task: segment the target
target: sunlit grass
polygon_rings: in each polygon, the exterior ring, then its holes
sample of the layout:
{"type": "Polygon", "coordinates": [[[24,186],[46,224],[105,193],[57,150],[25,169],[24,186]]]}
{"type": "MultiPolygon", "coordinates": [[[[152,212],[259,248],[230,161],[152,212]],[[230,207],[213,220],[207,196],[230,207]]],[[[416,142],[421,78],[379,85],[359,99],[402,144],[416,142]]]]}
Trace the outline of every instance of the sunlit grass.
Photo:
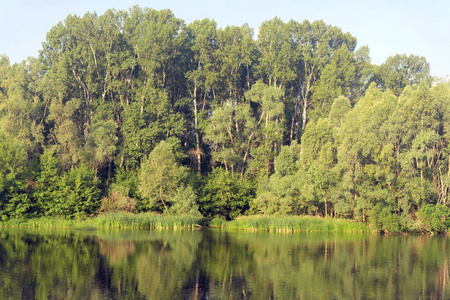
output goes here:
{"type": "Polygon", "coordinates": [[[213,217],[215,218],[211,219],[208,225],[210,226],[208,227],[217,227],[221,228],[226,224],[226,220],[223,218],[217,217],[213,217]]]}
{"type": "Polygon", "coordinates": [[[0,227],[17,227],[40,228],[49,228],[53,227],[64,228],[72,228],[76,226],[80,221],[72,219],[59,218],[45,217],[39,217],[41,218],[23,219],[10,219],[7,221],[0,223],[0,227]]]}
{"type": "Polygon", "coordinates": [[[201,219],[190,216],[165,216],[149,213],[134,214],[120,213],[115,213],[111,214],[104,214],[88,220],[89,223],[99,228],[146,228],[150,229],[155,228],[171,228],[175,229],[188,228],[192,229],[198,227],[201,222],[201,219]]]}
{"type": "Polygon", "coordinates": [[[233,220],[224,224],[220,227],[228,229],[251,230],[263,230],[281,232],[290,232],[294,231],[301,232],[321,232],[325,233],[338,232],[353,232],[358,233],[371,232],[372,230],[365,224],[342,219],[322,218],[307,216],[247,216],[245,217],[239,217],[233,220]]]}
{"type": "Polygon", "coordinates": [[[103,228],[113,228],[117,229],[122,228],[160,229],[166,228],[169,229],[192,229],[198,227],[202,220],[191,216],[165,216],[149,213],[134,214],[128,213],[112,213],[110,214],[103,214],[95,217],[82,220],[44,217],[24,220],[13,219],[0,223],[0,227],[17,227],[40,228],[69,228],[85,230],[91,230],[103,228]]]}
{"type": "MultiPolygon", "coordinates": [[[[199,227],[203,220],[192,216],[167,216],[151,213],[142,213],[138,214],[126,213],[109,213],[82,220],[45,217],[23,220],[13,219],[0,223],[0,227],[55,228],[69,228],[83,230],[92,230],[104,228],[112,228],[116,229],[127,228],[154,229],[193,229],[199,227]]],[[[226,229],[253,230],[253,231],[260,230],[282,232],[290,232],[294,231],[303,232],[320,232],[324,233],[335,232],[353,232],[357,233],[364,232],[371,232],[372,230],[365,224],[342,219],[322,218],[307,216],[247,216],[243,217],[239,217],[227,223],[223,218],[213,218],[209,223],[209,227],[218,227],[226,229]]]]}

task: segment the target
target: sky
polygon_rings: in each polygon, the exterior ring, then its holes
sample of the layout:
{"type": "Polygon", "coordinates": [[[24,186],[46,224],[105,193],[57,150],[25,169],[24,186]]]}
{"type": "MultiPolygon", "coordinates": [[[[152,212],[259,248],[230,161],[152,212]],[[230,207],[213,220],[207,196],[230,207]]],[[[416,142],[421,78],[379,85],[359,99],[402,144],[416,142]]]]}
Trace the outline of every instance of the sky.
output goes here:
{"type": "Polygon", "coordinates": [[[107,0],[0,0],[0,54],[7,55],[12,63],[20,62],[30,56],[37,57],[48,32],[51,28],[70,14],[82,16],[87,12],[95,12],[99,15],[112,8],[126,10],[135,5],[157,9],[170,9],[176,17],[182,19],[188,24],[195,20],[206,18],[214,19],[220,28],[224,28],[228,25],[242,26],[245,22],[256,31],[262,22],[278,17],[286,22],[292,19],[301,22],[306,19],[312,21],[321,19],[327,24],[340,27],[343,32],[349,32],[358,40],[358,47],[368,45],[373,63],[379,65],[385,61],[387,57],[402,54],[424,56],[431,66],[431,75],[441,77],[450,74],[450,10],[450,1],[446,0],[316,0],[218,0],[107,0]]]}

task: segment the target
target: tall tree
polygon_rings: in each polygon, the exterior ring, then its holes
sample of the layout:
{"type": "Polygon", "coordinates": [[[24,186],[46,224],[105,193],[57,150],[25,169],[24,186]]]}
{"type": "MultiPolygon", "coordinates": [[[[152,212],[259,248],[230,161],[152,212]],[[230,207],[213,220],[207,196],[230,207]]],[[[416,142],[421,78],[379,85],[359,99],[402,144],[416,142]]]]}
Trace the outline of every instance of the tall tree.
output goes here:
{"type": "Polygon", "coordinates": [[[284,118],[284,109],[283,96],[284,92],[282,89],[268,86],[261,81],[259,81],[253,85],[251,90],[247,91],[245,95],[249,100],[257,104],[256,114],[257,134],[255,145],[252,151],[256,159],[253,160],[258,173],[269,175],[273,169],[274,158],[282,145],[284,118]]]}
{"type": "Polygon", "coordinates": [[[315,21],[311,23],[306,20],[302,24],[291,20],[292,41],[296,50],[301,56],[297,64],[295,89],[298,96],[299,106],[301,113],[301,130],[304,130],[309,117],[309,113],[311,109],[319,109],[325,104],[320,97],[313,97],[318,81],[321,77],[324,70],[329,63],[336,64],[328,67],[326,76],[340,76],[341,83],[345,86],[350,85],[349,78],[353,79],[352,72],[354,72],[354,67],[348,66],[349,56],[346,52],[353,52],[356,45],[356,39],[348,33],[343,33],[341,29],[326,24],[322,21],[315,21]],[[337,67],[341,62],[344,68],[341,74],[332,74],[337,72],[337,67]],[[337,58],[333,57],[337,54],[337,58]]]}
{"type": "Polygon", "coordinates": [[[299,57],[299,53],[294,50],[295,45],[291,42],[290,27],[291,24],[285,24],[280,18],[276,18],[262,23],[259,29],[257,44],[258,49],[261,54],[256,68],[258,76],[271,87],[283,87],[295,78],[295,64],[299,57]]]}
{"type": "Polygon", "coordinates": [[[191,45],[191,53],[192,51],[191,62],[192,68],[186,74],[190,88],[190,94],[193,104],[194,119],[193,122],[193,129],[195,137],[195,143],[196,147],[194,151],[196,158],[196,167],[198,172],[201,173],[201,167],[202,163],[201,159],[204,153],[201,147],[201,136],[199,124],[201,122],[199,114],[199,110],[204,110],[206,106],[207,96],[215,98],[215,85],[218,81],[219,76],[214,59],[213,53],[216,48],[216,22],[209,19],[204,19],[200,21],[197,20],[188,25],[188,34],[191,45]]]}
{"type": "MultiPolygon", "coordinates": [[[[217,39],[215,43],[217,48],[214,52],[214,56],[217,61],[219,70],[220,81],[225,83],[222,88],[223,92],[219,97],[218,101],[228,99],[234,102],[239,102],[243,95],[244,91],[250,89],[251,79],[251,68],[256,58],[256,50],[255,43],[253,39],[253,30],[249,28],[247,24],[241,27],[233,26],[228,26],[224,29],[217,29],[217,39]]],[[[218,87],[221,87],[219,82],[218,87]]]]}
{"type": "Polygon", "coordinates": [[[147,209],[158,209],[158,205],[163,204],[163,211],[168,211],[170,201],[175,194],[182,181],[187,177],[187,171],[185,167],[181,165],[180,160],[181,157],[179,141],[175,139],[168,139],[170,140],[160,142],[152,151],[148,157],[148,160],[142,163],[140,178],[139,190],[141,194],[147,201],[147,209]]]}
{"type": "Polygon", "coordinates": [[[397,54],[397,55],[388,57],[384,63],[379,66],[376,72],[376,78],[379,85],[387,89],[391,89],[397,97],[400,95],[405,86],[409,85],[413,86],[418,85],[422,82],[430,84],[431,80],[430,73],[430,66],[424,57],[413,55],[397,54]]]}

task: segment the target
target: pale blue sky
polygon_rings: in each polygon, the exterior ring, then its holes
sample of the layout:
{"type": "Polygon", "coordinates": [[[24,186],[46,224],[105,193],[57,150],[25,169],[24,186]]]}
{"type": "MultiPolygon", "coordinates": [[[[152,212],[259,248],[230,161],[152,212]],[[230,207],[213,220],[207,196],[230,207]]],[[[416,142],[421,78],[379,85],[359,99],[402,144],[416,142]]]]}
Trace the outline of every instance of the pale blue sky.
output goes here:
{"type": "Polygon", "coordinates": [[[100,15],[109,8],[126,9],[136,4],[142,7],[151,7],[159,10],[167,8],[173,11],[176,17],[183,19],[187,24],[197,19],[209,18],[215,20],[220,28],[229,25],[242,25],[247,22],[255,31],[261,23],[276,16],[286,21],[293,19],[302,22],[305,18],[311,21],[322,19],[328,24],[338,26],[345,32],[349,32],[358,39],[358,46],[368,45],[373,64],[381,64],[389,56],[397,54],[412,54],[424,56],[431,65],[431,75],[444,76],[450,73],[450,10],[450,0],[431,0],[427,1],[411,0],[301,0],[297,1],[281,0],[230,0],[226,1],[200,0],[146,0],[0,0],[0,54],[6,54],[12,62],[19,62],[29,56],[37,57],[46,34],[50,28],[71,14],[83,15],[87,12],[96,12],[100,15]]]}

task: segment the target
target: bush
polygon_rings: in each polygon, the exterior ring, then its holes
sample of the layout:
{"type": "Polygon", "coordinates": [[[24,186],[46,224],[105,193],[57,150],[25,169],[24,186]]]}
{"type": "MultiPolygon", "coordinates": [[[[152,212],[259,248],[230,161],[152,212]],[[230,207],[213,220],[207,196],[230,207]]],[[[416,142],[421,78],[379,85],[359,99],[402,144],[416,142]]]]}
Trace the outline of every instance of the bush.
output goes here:
{"type": "Polygon", "coordinates": [[[436,205],[426,204],[419,209],[418,213],[420,220],[422,224],[422,230],[431,233],[445,233],[447,228],[445,222],[446,217],[449,215],[449,211],[448,207],[438,204],[436,205]]]}
{"type": "Polygon", "coordinates": [[[370,212],[370,223],[373,228],[381,232],[390,233],[396,233],[401,232],[402,228],[401,223],[401,219],[397,214],[393,213],[390,207],[384,206],[380,204],[376,204],[370,212]]]}
{"type": "Polygon", "coordinates": [[[198,204],[196,203],[197,197],[193,189],[190,185],[181,185],[177,190],[175,195],[172,199],[172,205],[168,210],[169,215],[179,215],[177,216],[185,215],[189,215],[194,217],[201,218],[201,214],[199,210],[198,204]]]}
{"type": "Polygon", "coordinates": [[[135,209],[136,201],[123,193],[117,190],[113,190],[108,197],[104,197],[101,201],[101,205],[97,213],[125,212],[133,212],[135,209]]]}
{"type": "Polygon", "coordinates": [[[255,185],[251,180],[246,177],[242,178],[237,174],[217,168],[210,174],[206,178],[201,190],[200,205],[200,211],[205,217],[210,218],[213,216],[218,215],[222,216],[229,220],[244,214],[249,208],[250,199],[253,199],[255,194],[255,185]]]}

